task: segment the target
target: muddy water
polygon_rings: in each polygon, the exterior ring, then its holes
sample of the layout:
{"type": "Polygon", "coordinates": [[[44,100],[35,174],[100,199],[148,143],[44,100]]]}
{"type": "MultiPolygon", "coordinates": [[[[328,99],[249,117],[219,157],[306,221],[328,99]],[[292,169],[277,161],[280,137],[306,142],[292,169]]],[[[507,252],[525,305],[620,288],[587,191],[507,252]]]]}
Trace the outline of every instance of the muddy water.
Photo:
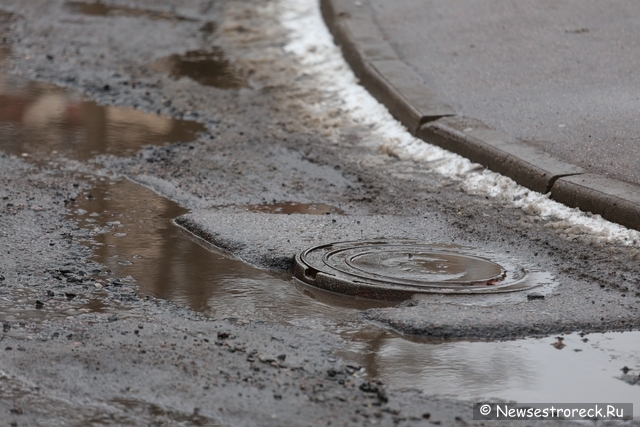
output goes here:
{"type": "Polygon", "coordinates": [[[197,123],[170,119],[132,109],[126,109],[108,106],[100,106],[93,102],[85,100],[76,94],[50,84],[26,80],[16,77],[0,75],[0,134],[2,138],[2,151],[19,156],[31,156],[37,159],[46,159],[52,155],[60,155],[83,161],[100,154],[112,154],[120,156],[129,156],[140,150],[143,146],[151,144],[158,145],[175,142],[194,140],[198,132],[204,131],[204,127],[197,123]]]}
{"type": "MultiPolygon", "coordinates": [[[[186,77],[206,86],[211,86],[224,89],[236,89],[247,86],[246,80],[232,65],[221,48],[214,46],[210,46],[205,49],[193,50],[178,54],[173,54],[157,60],[150,64],[153,68],[165,72],[175,79],[186,77]]],[[[141,18],[154,20],[197,21],[175,13],[103,4],[98,2],[66,2],[66,8],[73,13],[89,16],[112,18],[119,17],[141,18]]],[[[205,40],[215,32],[217,25],[211,21],[202,26],[200,30],[205,40]]]]}
{"type": "Polygon", "coordinates": [[[564,336],[560,345],[556,337],[500,342],[447,342],[427,344],[417,339],[409,339],[391,335],[361,336],[367,334],[356,333],[348,349],[342,355],[365,367],[363,374],[378,378],[392,388],[420,389],[427,394],[437,394],[475,401],[491,398],[529,402],[633,402],[636,416],[640,415],[640,386],[623,382],[623,367],[629,368],[626,378],[637,377],[640,373],[640,332],[588,334],[589,335],[572,334],[564,336]]]}
{"type": "MultiPolygon", "coordinates": [[[[636,375],[640,372],[640,333],[586,335],[587,343],[578,335],[567,335],[559,346],[555,338],[521,340],[503,343],[467,342],[425,342],[400,336],[358,321],[359,310],[376,304],[327,293],[295,284],[288,274],[274,274],[259,270],[228,256],[176,227],[171,220],[187,210],[145,188],[125,179],[90,178],[94,183],[93,189],[83,194],[71,208],[73,218],[94,234],[92,245],[96,259],[113,271],[109,278],[133,276],[141,294],[149,294],[187,306],[216,318],[235,318],[239,321],[259,321],[281,322],[331,331],[346,339],[347,345],[342,355],[353,364],[362,365],[357,375],[381,378],[390,388],[417,388],[428,394],[444,394],[466,399],[500,398],[523,401],[589,402],[602,401],[634,402],[640,411],[640,386],[628,384],[619,378],[625,365],[636,375]]],[[[197,125],[112,107],[101,107],[52,86],[29,82],[6,84],[11,79],[3,78],[0,82],[0,150],[33,158],[48,158],[57,154],[84,160],[102,152],[128,156],[144,145],[190,140],[201,128],[197,125]]],[[[297,211],[292,205],[270,207],[272,213],[315,213],[308,207],[297,211]]],[[[19,320],[20,309],[8,314],[19,320]]],[[[91,301],[82,310],[92,310],[91,301]]],[[[63,313],[76,316],[84,311],[63,313]]]]}
{"type": "Polygon", "coordinates": [[[189,51],[183,54],[174,54],[158,60],[151,64],[154,68],[167,73],[175,79],[186,77],[206,86],[211,86],[226,89],[235,89],[247,86],[245,79],[234,69],[226,58],[224,52],[220,49],[215,47],[211,47],[207,49],[189,51]]]}
{"type": "MultiPolygon", "coordinates": [[[[74,208],[74,216],[83,226],[100,232],[94,238],[94,251],[97,261],[107,265],[117,276],[133,276],[140,287],[140,292],[179,303],[217,318],[233,317],[242,320],[258,320],[334,328],[342,328],[357,321],[357,310],[345,311],[310,298],[295,288],[288,274],[271,274],[229,257],[174,225],[171,220],[188,211],[176,204],[137,184],[125,179],[112,184],[107,180],[97,182],[94,189],[80,197],[74,208]]],[[[377,305],[367,302],[366,307],[377,305]]]]}

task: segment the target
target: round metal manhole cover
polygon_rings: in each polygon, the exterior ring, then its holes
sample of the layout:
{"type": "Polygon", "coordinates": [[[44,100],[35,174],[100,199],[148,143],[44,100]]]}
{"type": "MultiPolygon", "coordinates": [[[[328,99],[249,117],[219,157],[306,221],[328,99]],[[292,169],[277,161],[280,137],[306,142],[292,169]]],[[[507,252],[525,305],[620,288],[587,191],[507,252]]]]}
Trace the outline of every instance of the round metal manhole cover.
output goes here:
{"type": "Polygon", "coordinates": [[[453,245],[442,245],[411,241],[384,241],[339,242],[309,248],[296,256],[294,264],[294,277],[307,284],[329,291],[366,298],[390,300],[400,300],[408,298],[417,293],[478,294],[518,291],[529,288],[523,281],[526,273],[524,269],[509,262],[496,263],[477,250],[453,245]]]}

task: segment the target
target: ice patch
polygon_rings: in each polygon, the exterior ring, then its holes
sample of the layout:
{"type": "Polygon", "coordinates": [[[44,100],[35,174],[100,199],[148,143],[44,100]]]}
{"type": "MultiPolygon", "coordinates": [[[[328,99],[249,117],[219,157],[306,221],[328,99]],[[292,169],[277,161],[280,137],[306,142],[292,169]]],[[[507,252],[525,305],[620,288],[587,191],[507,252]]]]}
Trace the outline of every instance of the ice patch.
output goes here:
{"type": "Polygon", "coordinates": [[[378,144],[380,150],[403,159],[410,159],[423,164],[424,168],[460,182],[461,188],[469,194],[489,197],[521,209],[529,215],[551,221],[548,226],[558,229],[567,234],[588,235],[603,242],[640,247],[640,233],[608,221],[601,217],[570,208],[551,200],[549,196],[532,191],[517,184],[511,179],[487,170],[465,158],[415,138],[397,121],[393,118],[386,108],[371,96],[358,82],[324,23],[317,0],[280,0],[277,4],[281,24],[289,33],[290,42],[284,46],[285,52],[295,55],[300,68],[297,73],[313,83],[314,90],[319,92],[322,100],[307,106],[312,112],[321,113],[330,109],[340,111],[341,119],[367,128],[379,137],[365,142],[378,144]]]}

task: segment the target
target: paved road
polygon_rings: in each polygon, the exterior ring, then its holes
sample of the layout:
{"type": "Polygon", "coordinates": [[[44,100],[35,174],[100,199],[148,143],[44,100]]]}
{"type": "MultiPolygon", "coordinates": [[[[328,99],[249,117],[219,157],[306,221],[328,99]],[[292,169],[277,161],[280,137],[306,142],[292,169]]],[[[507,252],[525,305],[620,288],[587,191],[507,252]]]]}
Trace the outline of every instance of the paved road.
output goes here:
{"type": "Polygon", "coordinates": [[[570,0],[537,2],[465,0],[397,0],[392,3],[384,0],[370,0],[381,29],[400,57],[417,71],[432,90],[453,106],[457,114],[478,119],[496,129],[534,144],[561,158],[591,171],[638,184],[640,180],[640,74],[636,73],[640,66],[640,3],[630,0],[607,2],[570,0]]]}

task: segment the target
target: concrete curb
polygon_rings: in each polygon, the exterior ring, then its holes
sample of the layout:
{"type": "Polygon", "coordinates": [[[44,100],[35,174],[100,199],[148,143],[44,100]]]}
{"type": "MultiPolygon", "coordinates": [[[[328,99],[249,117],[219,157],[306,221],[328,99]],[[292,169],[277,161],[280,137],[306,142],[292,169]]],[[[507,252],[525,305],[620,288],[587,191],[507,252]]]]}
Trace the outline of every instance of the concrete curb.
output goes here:
{"type": "Polygon", "coordinates": [[[423,123],[443,117],[456,114],[452,108],[437,97],[421,80],[417,73],[398,58],[394,50],[387,42],[366,7],[358,6],[352,1],[341,1],[321,0],[321,8],[324,19],[339,45],[341,45],[344,56],[363,86],[377,99],[387,107],[393,116],[397,119],[415,135],[423,123]]]}
{"type": "Polygon", "coordinates": [[[414,135],[425,141],[454,152],[512,179],[521,185],[541,193],[551,193],[551,198],[570,207],[575,207],[598,214],[609,220],[640,231],[640,186],[590,173],[579,166],[564,161],[532,145],[492,129],[475,119],[456,116],[455,111],[426,86],[416,72],[400,59],[376,23],[372,12],[363,0],[320,0],[322,14],[327,25],[344,54],[345,58],[364,87],[379,101],[414,135]]]}

